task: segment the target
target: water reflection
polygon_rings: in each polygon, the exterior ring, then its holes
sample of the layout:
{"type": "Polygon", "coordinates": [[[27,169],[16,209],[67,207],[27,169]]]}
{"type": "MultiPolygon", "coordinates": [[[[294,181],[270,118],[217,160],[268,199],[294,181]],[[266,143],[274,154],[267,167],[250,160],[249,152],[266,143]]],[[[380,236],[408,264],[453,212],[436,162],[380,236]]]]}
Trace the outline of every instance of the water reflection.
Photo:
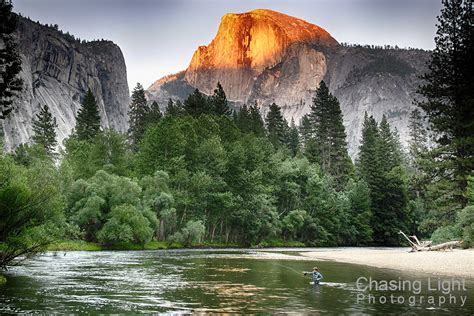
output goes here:
{"type": "MultiPolygon", "coordinates": [[[[295,256],[288,252],[282,253],[259,251],[222,250],[218,251],[151,251],[129,252],[70,252],[65,256],[46,255],[30,261],[24,266],[14,268],[8,273],[8,284],[0,289],[0,310],[4,312],[44,312],[59,311],[65,313],[104,313],[171,312],[176,313],[205,312],[242,313],[275,312],[315,313],[320,312],[343,313],[400,313],[414,311],[426,311],[434,307],[426,305],[412,307],[408,306],[356,303],[357,288],[355,282],[359,276],[369,276],[381,279],[398,278],[400,273],[361,266],[326,261],[317,263],[325,277],[323,284],[315,286],[309,284],[311,280],[300,272],[311,268],[315,264],[306,258],[295,256]]],[[[465,313],[473,308],[473,284],[469,284],[468,303],[465,307],[449,306],[449,312],[465,313]]],[[[404,278],[416,278],[412,274],[404,278]]],[[[410,295],[407,291],[400,295],[410,295]]]]}

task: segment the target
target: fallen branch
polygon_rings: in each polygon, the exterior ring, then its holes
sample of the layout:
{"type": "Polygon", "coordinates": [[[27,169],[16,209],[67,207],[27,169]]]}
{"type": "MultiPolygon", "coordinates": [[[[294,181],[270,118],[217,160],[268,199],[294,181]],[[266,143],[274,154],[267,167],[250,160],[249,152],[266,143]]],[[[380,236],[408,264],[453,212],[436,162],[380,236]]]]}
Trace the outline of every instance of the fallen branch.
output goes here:
{"type": "Polygon", "coordinates": [[[451,250],[456,247],[460,246],[463,242],[462,240],[451,241],[436,245],[432,246],[432,241],[424,241],[420,242],[416,236],[410,236],[410,238],[404,233],[401,231],[399,231],[399,234],[403,235],[407,240],[411,246],[412,248],[411,252],[426,251],[435,251],[446,250],[450,249],[451,250]]]}

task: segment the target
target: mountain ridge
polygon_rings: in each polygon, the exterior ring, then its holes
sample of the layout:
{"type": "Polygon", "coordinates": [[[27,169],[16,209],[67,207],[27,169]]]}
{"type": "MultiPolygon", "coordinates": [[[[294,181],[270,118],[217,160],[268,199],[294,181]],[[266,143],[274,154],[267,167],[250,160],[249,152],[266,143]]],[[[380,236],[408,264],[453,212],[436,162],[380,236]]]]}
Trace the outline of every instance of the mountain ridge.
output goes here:
{"type": "Polygon", "coordinates": [[[4,122],[5,146],[7,150],[12,150],[21,143],[28,143],[32,134],[32,121],[41,106],[48,105],[51,112],[56,118],[58,123],[57,138],[59,145],[70,134],[75,125],[75,116],[88,89],[92,90],[96,98],[101,116],[101,124],[103,128],[111,128],[121,131],[126,131],[128,116],[127,112],[130,98],[126,74],[126,67],[123,55],[119,47],[111,41],[80,41],[68,33],[64,33],[55,26],[47,26],[20,16],[16,33],[19,52],[22,59],[22,69],[20,76],[24,82],[23,91],[15,101],[14,110],[4,122]]]}
{"type": "Polygon", "coordinates": [[[223,16],[216,35],[209,45],[198,47],[187,69],[177,73],[175,77],[163,78],[156,82],[147,89],[148,98],[165,105],[168,99],[184,99],[189,92],[196,88],[207,94],[211,94],[217,83],[221,83],[229,99],[238,105],[258,103],[263,116],[273,101],[281,106],[285,117],[290,122],[292,118],[298,123],[302,116],[309,112],[314,92],[322,80],[326,82],[330,90],[340,101],[343,113],[351,157],[356,157],[365,110],[379,120],[386,113],[391,125],[399,131],[402,143],[406,144],[408,140],[408,117],[412,109],[417,87],[420,83],[419,75],[426,71],[426,63],[430,53],[420,49],[401,49],[394,47],[383,48],[372,46],[342,45],[321,27],[299,19],[275,11],[259,10],[236,14],[227,14],[223,16]],[[301,23],[304,27],[303,34],[309,29],[318,30],[313,37],[294,37],[292,41],[286,41],[284,32],[280,26],[274,26],[274,15],[285,16],[284,24],[292,25],[293,30],[301,23]],[[257,47],[267,51],[252,55],[250,59],[245,59],[252,47],[257,47]],[[267,46],[267,40],[262,34],[268,34],[277,44],[267,46]],[[243,39],[247,41],[245,46],[233,45],[234,41],[238,43],[243,39]],[[252,57],[266,54],[271,56],[265,59],[252,57]],[[222,64],[236,65],[240,67],[221,67],[222,64]],[[317,34],[323,34],[324,41],[318,40],[317,34]],[[264,16],[263,20],[254,21],[260,16],[264,16]],[[252,37],[247,34],[261,34],[252,37]],[[224,58],[226,63],[218,64],[224,58]]]}

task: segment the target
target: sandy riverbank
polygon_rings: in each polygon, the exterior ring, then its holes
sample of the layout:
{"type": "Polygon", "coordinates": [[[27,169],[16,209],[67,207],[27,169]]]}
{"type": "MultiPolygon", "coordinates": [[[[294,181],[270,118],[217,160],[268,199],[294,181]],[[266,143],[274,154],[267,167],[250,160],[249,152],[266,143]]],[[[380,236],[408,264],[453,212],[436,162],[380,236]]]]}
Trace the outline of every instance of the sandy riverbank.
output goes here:
{"type": "Polygon", "coordinates": [[[474,279],[474,249],[470,249],[464,250],[456,249],[452,251],[440,252],[424,252],[408,253],[409,248],[383,249],[357,248],[348,248],[335,251],[319,251],[301,252],[302,256],[308,257],[321,260],[332,260],[342,262],[366,265],[370,266],[407,271],[420,272],[474,279]]]}

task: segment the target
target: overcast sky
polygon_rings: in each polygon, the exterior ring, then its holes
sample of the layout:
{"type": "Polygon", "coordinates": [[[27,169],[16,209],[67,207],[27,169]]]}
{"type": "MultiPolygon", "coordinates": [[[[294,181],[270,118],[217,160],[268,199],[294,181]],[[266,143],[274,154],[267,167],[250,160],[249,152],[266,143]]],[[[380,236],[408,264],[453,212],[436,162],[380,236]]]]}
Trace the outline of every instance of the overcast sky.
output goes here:
{"type": "Polygon", "coordinates": [[[180,71],[187,67],[196,48],[200,45],[207,45],[215,35],[222,15],[229,12],[238,13],[260,8],[271,9],[300,18],[323,27],[339,42],[382,45],[386,44],[429,49],[434,47],[435,22],[441,7],[441,0],[14,0],[15,11],[43,23],[58,24],[61,29],[83,39],[110,39],[121,47],[127,65],[128,81],[131,90],[138,81],[147,87],[162,76],[180,71]]]}

